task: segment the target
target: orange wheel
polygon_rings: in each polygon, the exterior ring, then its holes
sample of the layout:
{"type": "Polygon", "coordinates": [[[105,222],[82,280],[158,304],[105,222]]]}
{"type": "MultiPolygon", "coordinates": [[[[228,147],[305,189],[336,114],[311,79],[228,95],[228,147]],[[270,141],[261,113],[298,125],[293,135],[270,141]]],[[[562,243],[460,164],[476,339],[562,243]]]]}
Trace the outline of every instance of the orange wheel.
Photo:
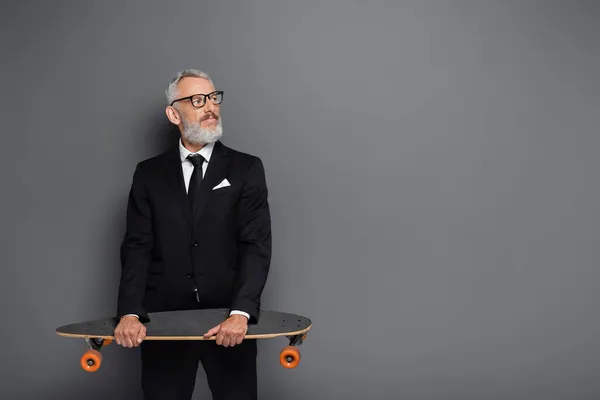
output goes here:
{"type": "Polygon", "coordinates": [[[101,364],[102,359],[102,355],[96,350],[90,349],[82,356],[80,362],[81,366],[85,371],[90,372],[94,372],[98,370],[101,364]]]}
{"type": "Polygon", "coordinates": [[[300,360],[300,352],[296,347],[292,346],[287,346],[281,351],[280,356],[280,362],[283,367],[290,369],[295,368],[299,364],[300,360]]]}
{"type": "Polygon", "coordinates": [[[302,338],[302,341],[305,341],[307,337],[307,333],[305,333],[302,338]]]}
{"type": "Polygon", "coordinates": [[[109,338],[110,339],[104,339],[103,342],[103,346],[106,346],[112,343],[113,340],[109,338]]]}

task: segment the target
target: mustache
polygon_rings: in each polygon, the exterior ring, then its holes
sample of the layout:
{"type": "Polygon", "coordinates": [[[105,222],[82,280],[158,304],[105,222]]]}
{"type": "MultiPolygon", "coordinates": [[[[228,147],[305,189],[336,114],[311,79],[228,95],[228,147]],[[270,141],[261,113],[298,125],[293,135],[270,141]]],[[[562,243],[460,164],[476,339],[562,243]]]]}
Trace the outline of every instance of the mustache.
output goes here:
{"type": "Polygon", "coordinates": [[[215,114],[211,112],[201,118],[201,121],[203,121],[207,119],[212,117],[213,118],[217,120],[219,120],[219,117],[215,114]]]}

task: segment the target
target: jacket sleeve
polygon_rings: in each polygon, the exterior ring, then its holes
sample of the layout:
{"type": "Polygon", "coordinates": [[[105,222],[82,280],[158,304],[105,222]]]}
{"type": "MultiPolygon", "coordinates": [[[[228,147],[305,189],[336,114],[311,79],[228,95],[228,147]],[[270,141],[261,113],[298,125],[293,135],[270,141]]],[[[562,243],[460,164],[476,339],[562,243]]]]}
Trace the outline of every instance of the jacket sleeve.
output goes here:
{"type": "Polygon", "coordinates": [[[137,164],[128,198],[126,221],[126,231],[121,246],[121,274],[118,295],[117,316],[119,320],[124,314],[137,314],[141,322],[148,322],[149,318],[143,304],[146,283],[147,271],[150,263],[153,244],[152,225],[152,214],[140,166],[137,164]]]}
{"type": "Polygon", "coordinates": [[[250,323],[256,322],[260,306],[260,300],[267,278],[270,267],[272,242],[271,235],[271,219],[268,201],[268,193],[263,162],[258,158],[254,156],[253,161],[249,167],[238,205],[238,279],[231,306],[232,310],[244,311],[250,315],[250,323]]]}

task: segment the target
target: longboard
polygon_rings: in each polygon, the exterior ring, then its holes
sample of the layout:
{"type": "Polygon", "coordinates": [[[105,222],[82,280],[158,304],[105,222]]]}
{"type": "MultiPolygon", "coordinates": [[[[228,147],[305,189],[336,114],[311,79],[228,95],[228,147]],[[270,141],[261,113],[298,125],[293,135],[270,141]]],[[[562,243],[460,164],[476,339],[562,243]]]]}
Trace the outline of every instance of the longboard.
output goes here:
{"type": "MultiPolygon", "coordinates": [[[[186,310],[149,313],[150,322],[146,323],[146,336],[144,340],[216,340],[215,336],[204,338],[203,334],[229,317],[229,309],[203,309],[201,310],[186,310]]],[[[298,348],[306,338],[308,332],[312,327],[312,320],[300,315],[273,311],[261,310],[258,316],[257,323],[248,325],[248,331],[243,339],[264,339],[284,336],[289,339],[289,343],[280,353],[280,363],[285,368],[294,368],[300,363],[300,352],[298,348]]],[[[113,335],[116,327],[116,318],[112,317],[69,324],[57,328],[56,333],[63,337],[83,338],[89,346],[89,350],[84,353],[80,360],[81,367],[88,372],[94,372],[99,369],[102,361],[101,349],[115,339],[113,335]]]]}

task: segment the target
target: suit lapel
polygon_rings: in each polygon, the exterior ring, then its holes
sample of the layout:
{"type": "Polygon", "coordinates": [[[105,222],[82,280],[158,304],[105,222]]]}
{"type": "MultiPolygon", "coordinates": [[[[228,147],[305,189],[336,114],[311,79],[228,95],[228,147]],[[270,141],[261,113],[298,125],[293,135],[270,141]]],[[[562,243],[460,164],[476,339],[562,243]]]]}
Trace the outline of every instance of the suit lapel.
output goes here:
{"type": "Polygon", "coordinates": [[[196,200],[196,210],[194,217],[193,230],[196,230],[205,211],[207,202],[212,194],[212,188],[222,181],[227,176],[228,160],[226,147],[219,142],[216,142],[203,180],[196,200]]]}
{"type": "Polygon", "coordinates": [[[181,211],[182,215],[186,222],[190,230],[193,228],[193,217],[188,204],[187,195],[185,187],[185,183],[183,178],[182,165],[178,149],[176,148],[167,154],[166,165],[165,164],[168,184],[170,185],[169,191],[173,198],[177,208],[181,211]]]}

